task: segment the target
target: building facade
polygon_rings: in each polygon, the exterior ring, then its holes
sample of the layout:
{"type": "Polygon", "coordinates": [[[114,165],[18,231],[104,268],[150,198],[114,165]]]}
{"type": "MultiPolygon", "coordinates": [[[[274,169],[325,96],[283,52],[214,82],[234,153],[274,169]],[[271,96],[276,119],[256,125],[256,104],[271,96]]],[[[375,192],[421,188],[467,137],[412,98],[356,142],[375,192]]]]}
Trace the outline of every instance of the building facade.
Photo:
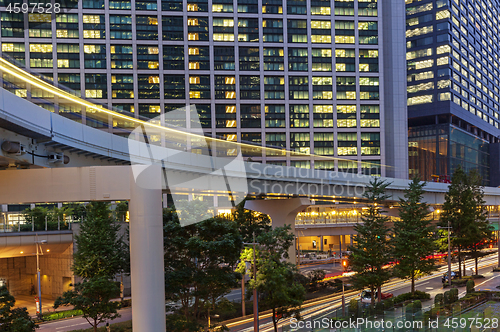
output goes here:
{"type": "MultiPolygon", "coordinates": [[[[59,13],[9,12],[9,2],[2,0],[1,4],[1,49],[3,54],[71,89],[77,94],[122,111],[132,112],[137,116],[153,117],[187,105],[195,105],[205,131],[229,140],[282,148],[331,157],[320,161],[264,155],[251,160],[267,163],[318,169],[348,171],[403,178],[407,177],[407,128],[404,50],[404,4],[396,0],[316,1],[255,0],[62,1],[59,13]]],[[[41,105],[62,115],[75,118],[90,125],[98,125],[85,119],[81,109],[55,102],[41,105]]],[[[41,97],[26,87],[25,98],[41,97]]]]}
{"type": "Polygon", "coordinates": [[[481,175],[485,185],[496,186],[500,185],[499,141],[499,31],[498,12],[500,8],[498,0],[406,0],[406,21],[408,85],[409,149],[409,161],[410,175],[419,173],[425,180],[438,179],[447,180],[459,164],[467,170],[477,169],[481,175]]]}

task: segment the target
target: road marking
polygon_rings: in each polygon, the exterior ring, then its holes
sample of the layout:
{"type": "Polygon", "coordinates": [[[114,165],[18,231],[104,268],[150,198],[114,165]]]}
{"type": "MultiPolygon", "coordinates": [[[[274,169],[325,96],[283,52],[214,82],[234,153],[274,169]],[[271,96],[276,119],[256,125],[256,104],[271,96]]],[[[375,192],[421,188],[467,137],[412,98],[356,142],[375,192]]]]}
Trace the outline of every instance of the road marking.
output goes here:
{"type": "Polygon", "coordinates": [[[435,288],[432,287],[426,287],[426,290],[431,290],[435,288]]]}

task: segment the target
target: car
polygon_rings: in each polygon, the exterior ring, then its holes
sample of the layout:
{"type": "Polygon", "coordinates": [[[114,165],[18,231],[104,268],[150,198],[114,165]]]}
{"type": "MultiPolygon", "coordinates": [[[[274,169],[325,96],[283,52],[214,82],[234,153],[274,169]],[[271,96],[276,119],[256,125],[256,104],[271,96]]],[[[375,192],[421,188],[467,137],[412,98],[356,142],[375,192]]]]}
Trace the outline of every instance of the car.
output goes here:
{"type": "MultiPolygon", "coordinates": [[[[369,290],[363,290],[360,295],[360,299],[361,303],[371,303],[371,291],[369,290]]],[[[381,299],[383,300],[388,299],[393,297],[393,294],[391,293],[383,293],[382,291],[381,295],[381,299]]],[[[378,292],[376,292],[375,295],[375,299],[379,298],[378,297],[378,292]]]]}
{"type": "MultiPolygon", "coordinates": [[[[448,273],[445,273],[442,277],[442,282],[443,284],[448,282],[448,273]]],[[[451,271],[451,278],[452,280],[457,278],[458,276],[458,272],[456,271],[451,271]]]]}

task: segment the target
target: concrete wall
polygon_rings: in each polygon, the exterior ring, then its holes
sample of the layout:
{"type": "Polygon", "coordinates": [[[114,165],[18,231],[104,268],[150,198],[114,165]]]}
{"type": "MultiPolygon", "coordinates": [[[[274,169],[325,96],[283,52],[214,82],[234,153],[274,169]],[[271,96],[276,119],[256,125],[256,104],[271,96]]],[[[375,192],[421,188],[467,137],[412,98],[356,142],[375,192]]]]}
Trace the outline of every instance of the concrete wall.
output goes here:
{"type": "MultiPolygon", "coordinates": [[[[68,289],[68,285],[73,282],[71,269],[73,249],[73,245],[71,243],[66,250],[61,254],[45,254],[40,257],[41,280],[42,294],[53,298],[61,296],[64,291],[68,289]]],[[[6,279],[9,291],[13,295],[30,295],[31,285],[37,285],[36,270],[36,256],[25,256],[21,257],[7,258],[0,259],[0,279],[6,279]]]]}

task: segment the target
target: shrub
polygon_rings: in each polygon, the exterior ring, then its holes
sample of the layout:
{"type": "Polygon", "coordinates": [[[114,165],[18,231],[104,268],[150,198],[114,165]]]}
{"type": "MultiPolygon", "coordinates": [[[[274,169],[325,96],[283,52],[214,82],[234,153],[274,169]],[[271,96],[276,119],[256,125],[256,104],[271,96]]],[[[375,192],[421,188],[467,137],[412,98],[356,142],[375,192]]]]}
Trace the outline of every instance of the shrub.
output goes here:
{"type": "Polygon", "coordinates": [[[413,302],[414,310],[417,311],[422,309],[422,305],[420,300],[416,300],[413,302]]]}
{"type": "Polygon", "coordinates": [[[418,300],[416,299],[423,300],[430,299],[430,294],[420,291],[416,290],[414,294],[410,293],[406,293],[402,294],[399,295],[394,298],[394,304],[396,304],[411,300],[418,300]]]}
{"type": "Polygon", "coordinates": [[[467,294],[472,293],[475,291],[475,285],[474,280],[471,279],[467,281],[466,286],[466,292],[467,294]]]}
{"type": "Polygon", "coordinates": [[[413,313],[414,311],[414,307],[413,303],[409,303],[405,308],[406,319],[408,320],[412,320],[413,313]]]}
{"type": "Polygon", "coordinates": [[[61,319],[69,317],[84,315],[82,314],[84,313],[80,310],[65,310],[67,311],[52,312],[43,314],[43,321],[49,321],[61,319]]]}
{"type": "Polygon", "coordinates": [[[384,307],[385,309],[384,303],[381,302],[377,302],[375,305],[375,312],[378,314],[380,314],[384,312],[384,307]]]}
{"type": "Polygon", "coordinates": [[[434,304],[437,306],[442,306],[443,304],[444,298],[442,293],[440,293],[436,295],[434,300],[434,304]]]}
{"type": "Polygon", "coordinates": [[[348,312],[350,317],[355,318],[357,318],[358,312],[358,301],[355,299],[351,299],[348,306],[348,312]]]}
{"type": "Polygon", "coordinates": [[[447,305],[452,303],[451,300],[450,291],[446,291],[445,293],[444,291],[444,305],[447,305]]]}
{"type": "Polygon", "coordinates": [[[383,301],[382,302],[384,306],[385,311],[386,310],[390,309],[394,307],[394,299],[392,298],[388,298],[390,299],[387,299],[383,301]]]}
{"type": "Polygon", "coordinates": [[[454,288],[450,289],[450,298],[451,302],[449,303],[453,303],[457,301],[458,301],[458,290],[457,288],[454,288]]]}

